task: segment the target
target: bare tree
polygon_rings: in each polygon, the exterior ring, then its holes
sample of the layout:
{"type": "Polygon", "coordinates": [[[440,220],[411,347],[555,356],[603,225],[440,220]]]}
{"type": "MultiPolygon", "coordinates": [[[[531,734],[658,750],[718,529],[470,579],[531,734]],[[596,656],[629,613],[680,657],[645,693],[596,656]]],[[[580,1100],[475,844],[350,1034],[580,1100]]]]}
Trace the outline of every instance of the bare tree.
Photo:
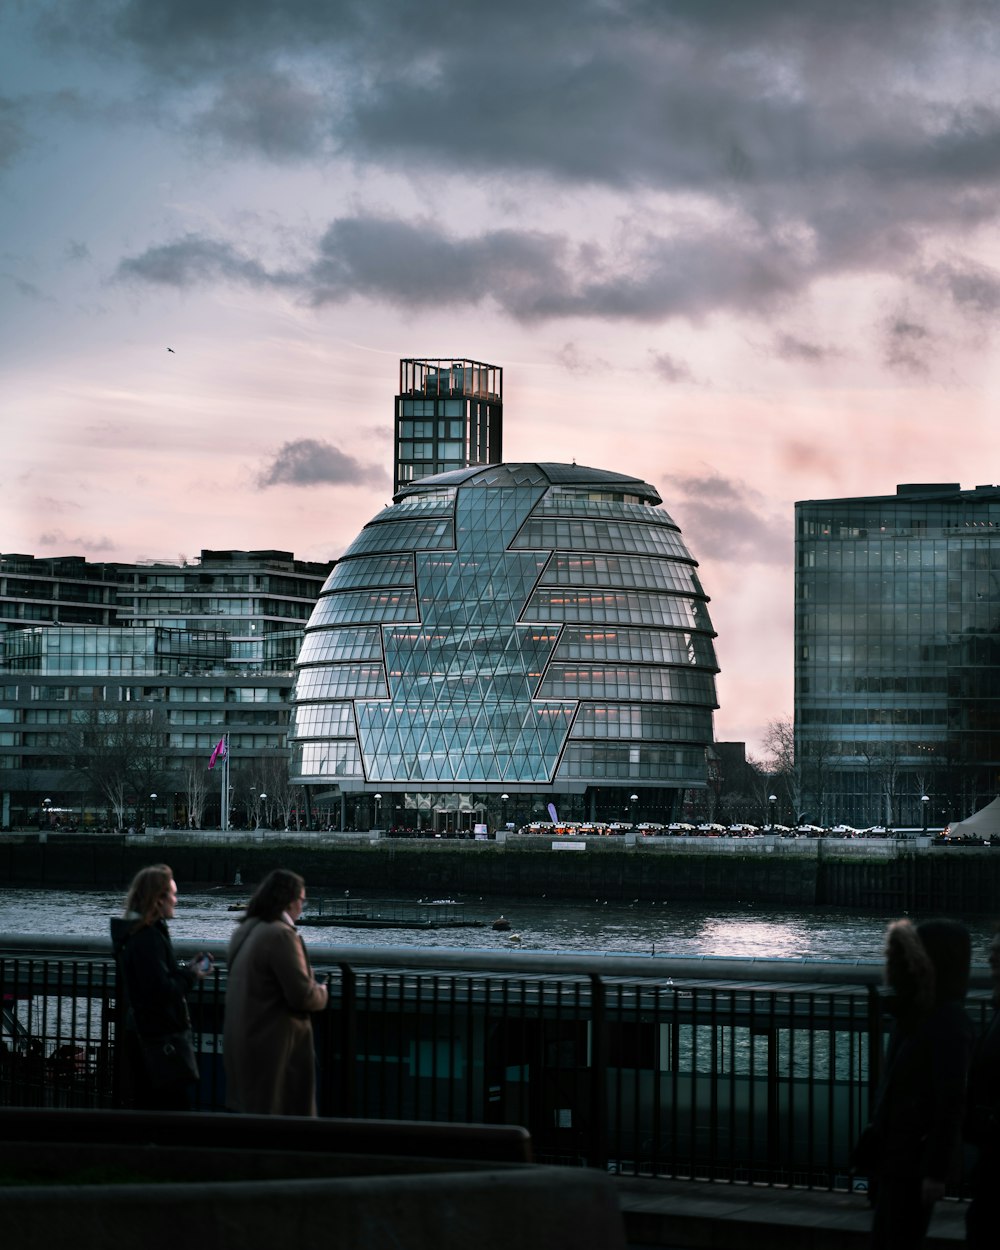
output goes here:
{"type": "Polygon", "coordinates": [[[883,823],[890,828],[899,823],[899,795],[903,756],[907,748],[904,744],[892,740],[883,742],[867,744],[862,752],[872,781],[872,789],[878,794],[883,811],[883,823]]]}
{"type": "Polygon", "coordinates": [[[268,796],[264,808],[265,822],[271,825],[280,822],[281,828],[288,829],[296,806],[294,788],[291,783],[289,773],[289,760],[284,757],[269,757],[262,760],[259,770],[259,790],[268,796]]]}
{"type": "Polygon", "coordinates": [[[128,800],[143,799],[158,787],[165,775],[164,762],[167,724],[162,709],[110,709],[97,707],[75,711],[71,725],[63,736],[63,751],[72,773],[79,778],[113,810],[118,828],[123,828],[128,800]]]}
{"type": "Polygon", "coordinates": [[[765,767],[779,800],[784,799],[783,805],[796,819],[801,811],[802,795],[801,779],[796,757],[794,723],[790,717],[782,717],[768,722],[764,737],[765,757],[765,767]]]}
{"type": "Polygon", "coordinates": [[[192,761],[188,763],[184,776],[184,785],[186,792],[186,801],[189,824],[196,828],[202,828],[204,810],[208,789],[208,770],[205,762],[192,761]]]}

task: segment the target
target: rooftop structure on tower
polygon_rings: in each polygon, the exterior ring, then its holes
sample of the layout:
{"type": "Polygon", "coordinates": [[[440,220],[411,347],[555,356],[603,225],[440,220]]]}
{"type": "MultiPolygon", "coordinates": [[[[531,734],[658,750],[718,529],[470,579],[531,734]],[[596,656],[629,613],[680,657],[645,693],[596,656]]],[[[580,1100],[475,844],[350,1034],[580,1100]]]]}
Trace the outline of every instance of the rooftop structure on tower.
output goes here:
{"type": "Polygon", "coordinates": [[[425,477],[466,467],[498,463],[502,460],[503,368],[468,359],[404,359],[400,361],[399,391],[395,400],[394,449],[394,491],[425,477]]]}

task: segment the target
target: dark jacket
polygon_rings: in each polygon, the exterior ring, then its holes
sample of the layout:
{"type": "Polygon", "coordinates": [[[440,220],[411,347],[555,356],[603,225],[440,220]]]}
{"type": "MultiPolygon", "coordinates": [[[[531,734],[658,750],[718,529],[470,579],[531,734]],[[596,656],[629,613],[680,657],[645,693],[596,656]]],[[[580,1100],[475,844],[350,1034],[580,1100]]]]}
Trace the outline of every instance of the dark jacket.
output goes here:
{"type": "Polygon", "coordinates": [[[966,1073],[973,1035],[971,1023],[959,1002],[944,1002],[916,1021],[898,1020],[891,1042],[875,1122],[883,1146],[878,1172],[886,1176],[919,1176],[944,1181],[950,1172],[963,1118],[966,1073]]]}
{"type": "Polygon", "coordinates": [[[988,1155],[991,1160],[1000,1157],[1000,1007],[998,1007],[974,1051],[969,1070],[967,1093],[967,1109],[964,1130],[965,1139],[980,1150],[981,1155],[988,1155]]]}
{"type": "Polygon", "coordinates": [[[157,1036],[189,1028],[189,1017],[185,996],[196,980],[195,973],[179,966],[175,956],[166,923],[162,920],[136,928],[134,919],[111,919],[111,934],[134,1027],[141,1036],[157,1036]]]}
{"type": "Polygon", "coordinates": [[[947,1179],[957,1150],[964,1115],[966,1075],[973,1044],[973,1027],[961,1004],[968,978],[968,935],[962,926],[950,921],[927,921],[915,927],[904,921],[891,926],[887,953],[892,974],[890,980],[897,993],[894,1008],[897,1019],[890,1042],[873,1122],[881,1148],[876,1172],[883,1177],[947,1179]]]}

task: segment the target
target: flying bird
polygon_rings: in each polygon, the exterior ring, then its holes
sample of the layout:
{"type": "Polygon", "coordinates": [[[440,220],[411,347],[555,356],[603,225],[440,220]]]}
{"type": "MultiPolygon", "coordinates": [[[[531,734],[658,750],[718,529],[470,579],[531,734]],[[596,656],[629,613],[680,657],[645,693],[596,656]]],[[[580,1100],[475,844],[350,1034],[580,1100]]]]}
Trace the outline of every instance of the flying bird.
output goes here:
{"type": "Polygon", "coordinates": [[[176,354],[172,348],[168,347],[167,349],[168,353],[176,354]]]}

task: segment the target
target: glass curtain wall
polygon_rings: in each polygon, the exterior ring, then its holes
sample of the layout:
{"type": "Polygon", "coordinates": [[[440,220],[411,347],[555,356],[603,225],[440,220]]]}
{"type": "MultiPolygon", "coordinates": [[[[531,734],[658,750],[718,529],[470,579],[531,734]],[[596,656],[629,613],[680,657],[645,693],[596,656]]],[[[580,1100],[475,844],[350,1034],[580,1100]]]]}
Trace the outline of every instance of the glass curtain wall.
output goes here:
{"type": "Polygon", "coordinates": [[[1000,490],[990,486],[962,492],[957,485],[899,487],[896,496],[803,502],[796,505],[796,749],[804,802],[819,823],[847,822],[858,826],[937,827],[969,815],[997,795],[1000,779],[1000,490]]]}
{"type": "Polygon", "coordinates": [[[347,793],[397,793],[404,808],[420,809],[410,792],[501,795],[532,809],[555,798],[587,815],[603,803],[620,815],[623,792],[640,785],[662,805],[685,788],[705,785],[705,747],[712,739],[715,661],[712,627],[694,561],[652,487],[636,479],[575,466],[507,465],[443,475],[412,486],[363,530],[332,572],[307,628],[296,679],[293,766],[295,779],[347,793]]]}

